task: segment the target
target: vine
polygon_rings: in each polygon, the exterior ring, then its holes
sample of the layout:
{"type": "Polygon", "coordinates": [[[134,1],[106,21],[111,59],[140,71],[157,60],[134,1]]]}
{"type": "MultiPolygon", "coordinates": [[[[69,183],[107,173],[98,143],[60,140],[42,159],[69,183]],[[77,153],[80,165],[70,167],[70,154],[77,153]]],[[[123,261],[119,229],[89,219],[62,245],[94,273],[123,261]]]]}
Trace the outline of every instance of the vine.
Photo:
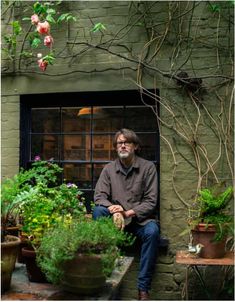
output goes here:
{"type": "Polygon", "coordinates": [[[125,71],[130,70],[137,77],[132,80],[140,92],[143,104],[151,108],[156,117],[161,139],[168,148],[172,157],[173,164],[171,180],[173,190],[184,207],[189,207],[189,196],[184,197],[177,187],[177,177],[181,160],[197,173],[197,180],[191,198],[195,198],[197,193],[202,187],[221,180],[225,178],[229,180],[234,179],[232,134],[233,130],[233,92],[231,88],[233,80],[233,46],[230,36],[233,27],[231,23],[233,11],[234,1],[219,2],[209,1],[205,3],[199,1],[129,2],[128,15],[123,25],[111,30],[111,24],[102,24],[102,18],[96,22],[78,10],[75,17],[63,1],[37,2],[27,8],[31,13],[31,17],[24,17],[23,21],[30,22],[28,30],[24,31],[24,37],[19,47],[20,53],[18,59],[16,54],[18,39],[23,33],[23,27],[18,20],[14,19],[14,11],[17,1],[12,1],[3,11],[4,16],[8,13],[12,18],[12,33],[4,36],[6,46],[4,50],[11,62],[19,61],[18,67],[11,68],[4,65],[3,74],[8,75],[14,74],[18,75],[31,73],[58,77],[75,73],[104,73],[108,71],[122,71],[125,77],[125,71]],[[90,54],[95,57],[97,51],[122,62],[116,66],[104,67],[92,67],[88,71],[74,62],[90,54]],[[145,87],[145,76],[152,78],[155,87],[157,82],[163,82],[166,87],[173,90],[184,99],[186,103],[178,103],[173,97],[165,95],[160,96],[145,87]],[[200,66],[195,55],[198,46],[215,53],[216,63],[211,66],[200,66]],[[208,19],[212,19],[216,26],[213,37],[207,39],[200,34],[200,25],[208,19]],[[53,33],[59,28],[62,23],[66,23],[67,36],[64,47],[55,48],[56,39],[53,33]],[[137,51],[128,40],[136,31],[146,38],[142,42],[143,46],[137,51]],[[213,136],[216,146],[212,157],[202,132],[207,131],[208,137],[213,136]],[[67,64],[67,70],[59,72],[47,69],[48,65],[62,62],[67,64]],[[169,65],[165,68],[158,65],[165,51],[169,46],[169,65]],[[165,18],[156,18],[157,5],[161,5],[165,18]],[[154,100],[155,105],[149,105],[144,100],[144,95],[154,100]],[[227,44],[225,43],[221,25],[226,26],[227,44]],[[82,18],[90,21],[90,26],[79,25],[82,18]],[[218,106],[213,106],[211,102],[212,97],[219,104],[219,111],[215,110],[218,106]],[[43,72],[36,71],[34,67],[35,61],[43,72]],[[166,134],[166,128],[172,133],[173,139],[166,134]],[[230,59],[230,64],[224,62],[224,57],[230,59]],[[48,53],[41,55],[41,51],[46,49],[48,53]],[[160,107],[161,115],[156,109],[157,105],[160,107]],[[59,12],[64,7],[65,13],[59,12]],[[79,28],[75,33],[73,28],[79,28]],[[228,72],[228,65],[232,68],[228,72]],[[229,171],[229,175],[222,172],[229,171]],[[30,47],[26,46],[28,40],[30,47]],[[182,152],[181,145],[185,148],[182,152]],[[44,44],[45,48],[40,48],[44,44]]]}

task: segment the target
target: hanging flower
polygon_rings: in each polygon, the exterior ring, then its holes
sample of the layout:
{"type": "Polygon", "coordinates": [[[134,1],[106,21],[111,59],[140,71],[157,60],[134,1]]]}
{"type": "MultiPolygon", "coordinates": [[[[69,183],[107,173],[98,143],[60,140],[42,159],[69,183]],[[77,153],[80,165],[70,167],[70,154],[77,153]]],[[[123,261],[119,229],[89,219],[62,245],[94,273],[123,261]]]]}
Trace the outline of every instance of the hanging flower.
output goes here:
{"type": "Polygon", "coordinates": [[[37,25],[38,24],[40,20],[37,14],[35,14],[31,16],[31,22],[33,25],[37,25]]]}
{"type": "Polygon", "coordinates": [[[52,36],[51,35],[47,35],[46,37],[45,35],[44,41],[44,45],[48,47],[52,47],[51,46],[53,43],[54,42],[52,36]]]}
{"type": "Polygon", "coordinates": [[[50,24],[46,21],[42,22],[39,22],[37,25],[37,31],[41,34],[49,34],[50,30],[50,24]]]}
{"type": "Polygon", "coordinates": [[[44,71],[46,70],[48,63],[48,61],[41,59],[39,60],[38,61],[38,65],[41,70],[44,71]]]}

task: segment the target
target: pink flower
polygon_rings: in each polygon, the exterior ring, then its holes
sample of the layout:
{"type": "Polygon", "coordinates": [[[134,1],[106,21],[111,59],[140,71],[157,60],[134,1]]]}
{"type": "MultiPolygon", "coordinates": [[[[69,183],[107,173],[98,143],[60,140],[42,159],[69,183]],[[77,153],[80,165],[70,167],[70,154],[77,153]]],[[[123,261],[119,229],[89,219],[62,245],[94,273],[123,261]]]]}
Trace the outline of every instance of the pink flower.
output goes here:
{"type": "Polygon", "coordinates": [[[54,42],[52,36],[48,35],[46,37],[45,35],[44,41],[44,45],[50,47],[53,43],[54,42]]]}
{"type": "Polygon", "coordinates": [[[50,30],[50,24],[46,21],[42,22],[39,22],[37,25],[37,31],[41,34],[49,34],[50,30]]]}
{"type": "Polygon", "coordinates": [[[38,155],[34,157],[34,161],[40,161],[41,159],[39,155],[38,155]]]}
{"type": "Polygon", "coordinates": [[[46,60],[41,59],[39,60],[38,61],[38,65],[41,70],[44,71],[46,70],[48,63],[46,60]]]}
{"type": "Polygon", "coordinates": [[[35,14],[31,16],[31,23],[35,25],[37,25],[40,20],[39,19],[38,15],[36,14],[35,14]]]}

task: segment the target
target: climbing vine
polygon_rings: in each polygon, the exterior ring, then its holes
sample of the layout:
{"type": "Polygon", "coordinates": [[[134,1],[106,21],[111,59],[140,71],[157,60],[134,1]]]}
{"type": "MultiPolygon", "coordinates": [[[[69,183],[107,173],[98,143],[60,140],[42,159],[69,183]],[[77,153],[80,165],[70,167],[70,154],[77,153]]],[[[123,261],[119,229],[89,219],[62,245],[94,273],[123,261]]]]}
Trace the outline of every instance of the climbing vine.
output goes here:
{"type": "Polygon", "coordinates": [[[76,10],[69,9],[69,1],[41,1],[23,4],[18,1],[5,1],[5,9],[1,12],[5,19],[9,16],[10,20],[11,32],[4,35],[5,44],[3,50],[6,56],[2,68],[2,75],[42,74],[40,76],[65,76],[78,73],[90,74],[121,71],[139,90],[144,104],[150,107],[155,115],[163,144],[167,146],[172,158],[172,188],[183,206],[189,207],[190,198],[194,199],[200,188],[224,180],[230,181],[234,178],[233,165],[233,85],[233,15],[234,1],[206,1],[148,1],[128,2],[128,11],[122,23],[116,26],[103,22],[102,18],[93,20],[84,10],[79,10],[79,1],[76,10]],[[194,188],[190,188],[191,196],[183,196],[177,185],[181,171],[180,165],[185,165],[198,176],[194,188]],[[104,68],[97,60],[97,66],[83,69],[82,60],[90,57],[97,58],[100,53],[106,56],[107,62],[113,60],[117,63],[104,68]],[[204,66],[200,61],[203,55],[201,51],[213,53],[214,59],[204,66]],[[159,95],[146,87],[157,87],[163,84],[166,94],[159,95]],[[59,42],[57,33],[60,29],[64,31],[63,45],[59,42]],[[213,138],[214,149],[211,156],[210,144],[206,144],[208,139],[213,138]],[[16,10],[24,9],[24,17],[17,18],[16,10]],[[155,105],[148,104],[145,100],[146,95],[154,101],[155,105]],[[205,35],[209,23],[213,24],[212,31],[205,35]],[[164,57],[166,65],[159,64],[164,57]],[[68,68],[60,70],[62,63],[68,68]],[[129,72],[136,77],[128,77],[129,72]],[[179,103],[177,99],[185,99],[179,103]],[[159,104],[160,112],[156,109],[159,104]],[[149,82],[146,86],[146,78],[149,82]]]}

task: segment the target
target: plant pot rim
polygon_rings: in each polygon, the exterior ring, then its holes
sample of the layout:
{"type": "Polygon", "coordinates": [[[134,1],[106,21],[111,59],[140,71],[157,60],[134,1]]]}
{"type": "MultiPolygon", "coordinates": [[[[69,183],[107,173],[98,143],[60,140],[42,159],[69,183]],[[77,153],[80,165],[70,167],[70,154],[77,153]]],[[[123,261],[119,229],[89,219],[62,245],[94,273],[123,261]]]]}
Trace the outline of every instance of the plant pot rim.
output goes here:
{"type": "Polygon", "coordinates": [[[198,231],[201,232],[216,232],[216,226],[215,224],[203,223],[199,223],[191,230],[196,232],[198,231]]]}
{"type": "Polygon", "coordinates": [[[6,240],[2,242],[1,241],[1,245],[2,247],[6,246],[8,247],[18,245],[22,242],[21,241],[19,237],[11,235],[6,235],[5,239],[6,237],[6,240]]]}

